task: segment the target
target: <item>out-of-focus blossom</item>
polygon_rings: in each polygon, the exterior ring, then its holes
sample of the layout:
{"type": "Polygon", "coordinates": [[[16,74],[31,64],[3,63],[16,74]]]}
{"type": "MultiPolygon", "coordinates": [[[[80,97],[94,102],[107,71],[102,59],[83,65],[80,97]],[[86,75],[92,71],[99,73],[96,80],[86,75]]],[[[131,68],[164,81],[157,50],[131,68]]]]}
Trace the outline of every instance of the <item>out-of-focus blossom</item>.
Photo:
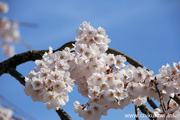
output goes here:
{"type": "MultiPolygon", "coordinates": [[[[1,46],[3,51],[6,56],[10,56],[14,55],[15,52],[14,47],[14,43],[16,43],[20,41],[21,39],[20,34],[18,28],[18,23],[13,21],[11,21],[6,17],[1,17],[0,20],[0,46],[1,46]]],[[[0,15],[1,15],[8,12],[9,8],[7,4],[3,2],[0,2],[0,15]]]]}

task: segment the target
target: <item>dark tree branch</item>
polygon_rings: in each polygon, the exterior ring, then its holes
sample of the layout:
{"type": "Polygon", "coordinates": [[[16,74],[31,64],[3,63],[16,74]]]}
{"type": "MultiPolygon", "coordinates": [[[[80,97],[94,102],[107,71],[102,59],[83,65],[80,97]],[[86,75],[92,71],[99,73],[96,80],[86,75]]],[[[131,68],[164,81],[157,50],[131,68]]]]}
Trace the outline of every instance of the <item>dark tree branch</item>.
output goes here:
{"type": "Polygon", "coordinates": [[[14,68],[9,68],[9,69],[8,73],[13,77],[17,79],[24,87],[25,85],[25,77],[21,74],[14,68]]]}
{"type": "Polygon", "coordinates": [[[75,44],[75,41],[71,41],[64,44],[64,45],[54,51],[54,52],[59,51],[61,51],[65,49],[66,47],[73,48],[73,44],[75,44]]]}
{"type": "Polygon", "coordinates": [[[136,120],[140,120],[139,113],[139,108],[136,104],[135,107],[136,120]]]}
{"type": "Polygon", "coordinates": [[[111,48],[107,48],[109,49],[105,52],[107,53],[111,53],[115,55],[121,55],[125,57],[126,57],[127,61],[128,62],[132,65],[136,67],[143,67],[143,65],[137,61],[127,55],[123,53],[118,51],[111,48]]]}
{"type": "Polygon", "coordinates": [[[4,73],[8,73],[10,67],[11,68],[17,68],[15,67],[23,63],[30,61],[34,61],[38,59],[41,59],[43,54],[46,52],[47,52],[47,50],[43,50],[39,51],[31,50],[32,51],[28,51],[20,54],[15,55],[12,57],[0,63],[0,76],[4,73]]]}
{"type": "Polygon", "coordinates": [[[157,106],[153,101],[153,100],[148,97],[147,96],[147,101],[153,109],[159,108],[157,106]]]}
{"type": "MultiPolygon", "coordinates": [[[[34,61],[40,59],[42,59],[43,54],[46,52],[48,52],[48,50],[32,50],[19,54],[15,55],[12,57],[0,63],[0,76],[5,73],[8,73],[9,70],[7,69],[12,68],[17,68],[15,67],[23,63],[30,61],[34,61]]],[[[75,41],[71,41],[67,43],[62,46],[53,52],[58,51],[60,51],[64,49],[66,47],[70,47],[70,48],[74,47],[71,45],[75,43],[75,41]]]]}
{"type": "Polygon", "coordinates": [[[72,120],[72,119],[64,110],[60,108],[61,109],[56,110],[57,114],[60,116],[61,120],[72,120]]]}
{"type": "Polygon", "coordinates": [[[151,120],[156,120],[157,119],[154,115],[152,111],[144,104],[143,103],[140,107],[139,105],[139,108],[142,112],[143,113],[151,120]]]}

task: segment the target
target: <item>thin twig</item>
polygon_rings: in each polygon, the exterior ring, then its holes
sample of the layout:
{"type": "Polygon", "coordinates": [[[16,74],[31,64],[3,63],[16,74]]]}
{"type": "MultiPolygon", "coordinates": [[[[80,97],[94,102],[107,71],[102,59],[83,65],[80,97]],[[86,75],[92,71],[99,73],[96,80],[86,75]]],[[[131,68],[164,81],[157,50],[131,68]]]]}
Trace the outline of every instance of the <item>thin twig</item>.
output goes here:
{"type": "MultiPolygon", "coordinates": [[[[10,19],[8,19],[12,22],[16,22],[18,25],[31,28],[38,28],[38,24],[28,22],[18,21],[10,19]]],[[[2,19],[1,17],[0,19],[2,19]]]]}
{"type": "Polygon", "coordinates": [[[159,84],[157,83],[153,80],[153,82],[155,86],[155,88],[158,94],[161,106],[164,113],[165,113],[166,110],[165,105],[164,105],[162,96],[157,86],[159,84]]]}
{"type": "Polygon", "coordinates": [[[21,22],[23,21],[19,22],[21,21],[16,22],[21,26],[33,28],[38,28],[39,27],[38,24],[31,23],[27,22],[21,22]]]}
{"type": "Polygon", "coordinates": [[[25,41],[22,39],[21,38],[20,43],[29,50],[33,50],[33,47],[25,41]]]}
{"type": "MultiPolygon", "coordinates": [[[[29,119],[27,120],[38,120],[36,118],[23,110],[8,100],[4,97],[5,96],[0,95],[0,98],[12,107],[10,108],[12,109],[14,113],[18,114],[25,118],[27,119],[25,120],[29,119]]],[[[20,120],[18,119],[12,119],[15,120],[20,120]]],[[[0,120],[1,120],[1,119],[0,118],[0,120]]]]}

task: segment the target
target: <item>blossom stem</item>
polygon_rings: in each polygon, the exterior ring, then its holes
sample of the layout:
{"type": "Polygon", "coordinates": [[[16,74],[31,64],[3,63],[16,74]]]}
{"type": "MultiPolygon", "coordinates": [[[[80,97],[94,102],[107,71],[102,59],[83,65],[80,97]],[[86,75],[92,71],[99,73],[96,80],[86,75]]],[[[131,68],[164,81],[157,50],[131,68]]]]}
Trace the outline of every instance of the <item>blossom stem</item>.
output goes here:
{"type": "MultiPolygon", "coordinates": [[[[155,88],[158,94],[160,101],[161,106],[164,113],[167,113],[165,112],[166,110],[164,103],[162,101],[162,96],[157,86],[158,85],[153,79],[153,82],[155,86],[155,88]]],[[[155,79],[156,81],[156,78],[155,79]]]]}

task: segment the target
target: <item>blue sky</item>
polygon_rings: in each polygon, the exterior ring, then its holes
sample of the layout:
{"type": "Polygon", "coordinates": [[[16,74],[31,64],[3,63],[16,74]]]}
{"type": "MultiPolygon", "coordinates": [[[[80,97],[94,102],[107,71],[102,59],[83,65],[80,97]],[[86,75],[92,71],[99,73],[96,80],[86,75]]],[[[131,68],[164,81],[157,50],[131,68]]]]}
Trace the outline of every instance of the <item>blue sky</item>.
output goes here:
{"type": "MultiPolygon", "coordinates": [[[[174,0],[121,0],[108,1],[98,0],[85,1],[79,0],[74,1],[52,0],[30,0],[32,1],[24,0],[3,0],[9,4],[10,10],[7,16],[9,19],[17,21],[37,24],[39,28],[31,28],[23,26],[20,26],[20,32],[23,39],[36,50],[48,49],[49,45],[55,49],[67,42],[75,39],[75,31],[83,21],[88,21],[96,28],[100,26],[106,30],[111,40],[110,47],[127,54],[140,62],[145,66],[152,70],[157,74],[160,67],[168,62],[172,67],[172,63],[180,61],[180,0],[174,0]]],[[[42,103],[32,101],[30,97],[26,96],[23,90],[23,86],[18,83],[15,79],[6,74],[5,74],[0,77],[0,94],[2,95],[19,107],[34,116],[39,120],[58,120],[59,118],[57,114],[52,110],[47,110],[45,105],[42,103]]],[[[76,86],[74,90],[70,95],[70,100],[68,104],[62,108],[66,110],[74,120],[80,120],[77,114],[74,113],[73,101],[78,100],[82,103],[86,103],[87,99],[82,97],[76,90],[76,86]]],[[[119,118],[124,119],[124,113],[134,113],[134,106],[130,105],[123,110],[111,110],[108,112],[108,116],[102,117],[102,120],[110,120],[119,118]]],[[[34,67],[36,65],[32,62],[29,62],[17,67],[18,71],[22,73],[25,77],[34,67]]],[[[28,49],[18,42],[15,46],[17,53],[28,51],[28,49]]],[[[0,61],[7,59],[0,49],[0,61]]],[[[3,103],[2,99],[0,102],[3,103]]]]}

